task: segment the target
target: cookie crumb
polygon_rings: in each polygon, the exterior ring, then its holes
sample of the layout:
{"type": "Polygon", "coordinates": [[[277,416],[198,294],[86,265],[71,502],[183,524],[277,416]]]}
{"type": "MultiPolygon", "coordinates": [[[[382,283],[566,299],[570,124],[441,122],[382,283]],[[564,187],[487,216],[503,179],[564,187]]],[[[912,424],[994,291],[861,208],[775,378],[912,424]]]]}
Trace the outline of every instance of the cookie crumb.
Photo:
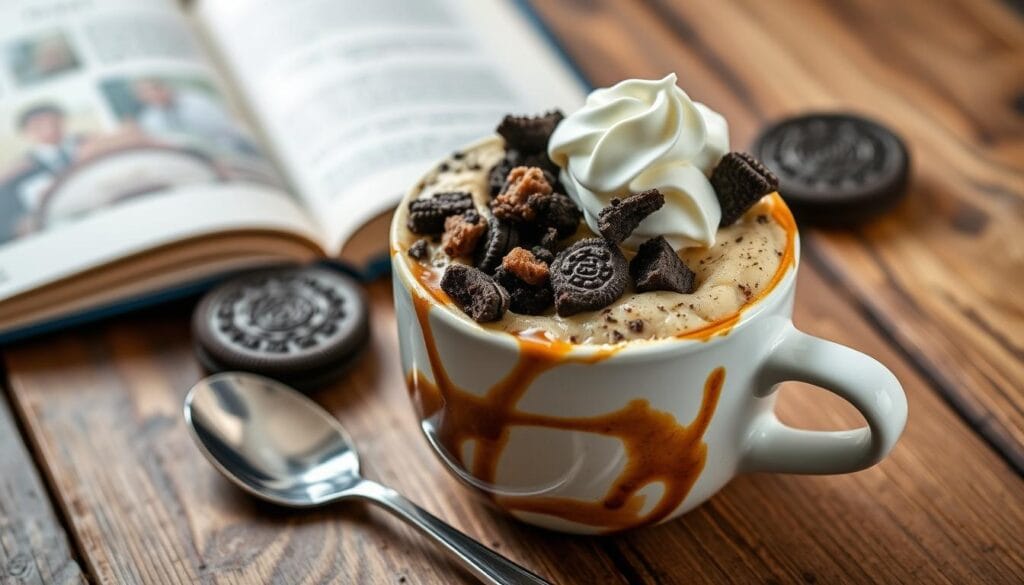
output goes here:
{"type": "Polygon", "coordinates": [[[424,260],[427,256],[429,252],[429,245],[426,239],[420,238],[413,243],[409,248],[407,252],[409,256],[417,260],[424,260]]]}
{"type": "Polygon", "coordinates": [[[470,210],[459,215],[450,216],[445,220],[442,241],[443,250],[450,258],[469,257],[474,253],[483,235],[487,230],[487,224],[481,215],[474,210],[470,210]]]}
{"type": "Polygon", "coordinates": [[[515,247],[502,259],[502,267],[514,274],[526,283],[536,286],[547,282],[549,275],[549,268],[547,263],[539,260],[532,252],[521,247],[515,247]]]}
{"type": "Polygon", "coordinates": [[[492,202],[492,211],[497,218],[509,221],[525,222],[532,221],[536,216],[536,210],[527,203],[532,195],[546,195],[552,193],[552,187],[545,175],[543,170],[537,167],[530,167],[520,166],[509,171],[506,181],[501,191],[492,202]]]}

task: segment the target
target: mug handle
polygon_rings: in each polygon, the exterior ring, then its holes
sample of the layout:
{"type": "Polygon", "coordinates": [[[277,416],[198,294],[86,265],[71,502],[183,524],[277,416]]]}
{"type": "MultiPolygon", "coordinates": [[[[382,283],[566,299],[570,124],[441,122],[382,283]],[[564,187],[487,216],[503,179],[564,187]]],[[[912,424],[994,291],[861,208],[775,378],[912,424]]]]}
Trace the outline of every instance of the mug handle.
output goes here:
{"type": "Polygon", "coordinates": [[[905,427],[908,407],[904,391],[892,372],[870,356],[842,345],[803,333],[790,323],[771,351],[760,373],[756,393],[760,397],[770,395],[782,381],[801,381],[819,386],[843,398],[859,410],[867,422],[867,426],[852,430],[836,431],[812,431],[793,428],[781,422],[772,411],[756,419],[753,431],[748,435],[747,448],[740,466],[741,471],[810,474],[837,474],[853,472],[872,466],[888,455],[905,427]]]}

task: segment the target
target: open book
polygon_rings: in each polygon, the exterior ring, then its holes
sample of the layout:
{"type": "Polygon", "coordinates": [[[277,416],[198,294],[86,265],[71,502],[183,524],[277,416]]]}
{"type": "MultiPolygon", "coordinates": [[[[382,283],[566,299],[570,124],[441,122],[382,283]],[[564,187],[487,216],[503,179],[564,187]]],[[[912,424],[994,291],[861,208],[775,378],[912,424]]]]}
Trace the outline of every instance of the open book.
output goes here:
{"type": "Polygon", "coordinates": [[[228,272],[271,263],[325,259],[365,274],[388,251],[384,240],[350,253],[345,245],[368,220],[383,221],[400,196],[435,159],[490,132],[506,112],[532,113],[556,107],[573,110],[583,100],[585,85],[548,41],[523,4],[502,0],[196,0],[183,7],[173,0],[18,0],[0,5],[0,342],[193,291],[228,272]]]}

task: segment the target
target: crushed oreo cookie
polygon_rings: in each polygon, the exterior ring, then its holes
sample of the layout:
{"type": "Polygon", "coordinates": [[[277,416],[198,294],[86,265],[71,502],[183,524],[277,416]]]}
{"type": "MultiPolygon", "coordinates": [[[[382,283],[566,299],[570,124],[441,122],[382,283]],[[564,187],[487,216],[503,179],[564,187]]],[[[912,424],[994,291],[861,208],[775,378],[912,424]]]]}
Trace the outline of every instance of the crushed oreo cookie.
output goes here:
{"type": "Polygon", "coordinates": [[[506,115],[496,129],[497,133],[505,139],[506,147],[527,154],[537,153],[546,151],[549,139],[555,128],[565,118],[560,110],[554,110],[539,116],[524,116],[506,115]]]}
{"type": "Polygon", "coordinates": [[[550,275],[556,310],[559,315],[567,316],[586,311],[601,309],[609,305],[619,298],[625,290],[628,280],[628,268],[626,260],[616,245],[602,238],[591,238],[578,241],[557,255],[551,269],[550,275]]]}
{"type": "Polygon", "coordinates": [[[496,218],[512,222],[530,222],[536,217],[536,209],[529,203],[532,197],[550,195],[553,190],[543,170],[537,167],[527,167],[521,166],[513,169],[509,172],[506,182],[501,191],[491,202],[492,211],[496,218]]]}
{"type": "Polygon", "coordinates": [[[445,219],[453,215],[459,214],[474,208],[471,195],[467,192],[443,192],[434,194],[432,197],[412,200],[409,204],[409,213],[407,225],[411,232],[422,235],[438,235],[444,230],[445,219]]]}
{"type": "Polygon", "coordinates": [[[720,226],[732,225],[739,219],[762,197],[778,189],[778,178],[764,165],[750,154],[741,152],[730,152],[723,157],[713,171],[710,180],[720,204],[722,212],[720,226]]]}
{"type": "Polygon", "coordinates": [[[560,236],[557,229],[553,227],[548,227],[544,229],[544,234],[539,237],[538,245],[552,253],[557,252],[557,246],[560,236]]]}
{"type": "Polygon", "coordinates": [[[505,255],[519,244],[520,239],[518,231],[514,226],[495,217],[488,219],[488,228],[482,245],[478,247],[476,257],[476,267],[486,273],[491,274],[501,263],[505,255]]]}
{"type": "Polygon", "coordinates": [[[502,268],[514,274],[527,283],[533,285],[539,285],[548,281],[549,275],[549,268],[546,262],[541,261],[534,256],[532,252],[521,247],[516,247],[505,256],[502,261],[502,268]]]}
{"type": "Polygon", "coordinates": [[[513,312],[528,315],[538,315],[543,313],[553,304],[553,293],[550,283],[547,279],[543,283],[534,285],[524,281],[512,271],[507,269],[503,266],[498,268],[495,274],[495,280],[509,293],[510,299],[509,309],[513,312]]]}
{"type": "Polygon", "coordinates": [[[531,251],[535,258],[540,261],[546,263],[549,267],[554,260],[554,253],[548,248],[541,245],[531,247],[531,251]]]}
{"type": "Polygon", "coordinates": [[[599,212],[598,225],[600,233],[607,239],[616,243],[620,243],[629,237],[630,235],[645,218],[662,207],[665,202],[664,196],[656,189],[652,189],[632,195],[622,200],[612,199],[610,205],[599,212]]]}
{"type": "Polygon", "coordinates": [[[665,290],[684,294],[693,292],[695,284],[695,273],[686,266],[663,236],[657,236],[646,241],[639,248],[636,255],[630,263],[629,268],[636,290],[642,292],[665,290]]]}
{"type": "Polygon", "coordinates": [[[474,208],[461,214],[449,216],[445,221],[444,230],[442,237],[442,248],[450,258],[471,257],[475,251],[481,238],[486,232],[488,228],[487,223],[484,219],[474,208]]]}
{"type": "Polygon", "coordinates": [[[546,194],[539,194],[531,196],[528,201],[528,205],[533,211],[536,227],[544,232],[542,238],[547,235],[547,228],[554,228],[556,232],[556,239],[567,237],[575,233],[579,225],[582,215],[575,203],[566,195],[556,192],[551,192],[546,194]]]}
{"type": "Polygon", "coordinates": [[[417,260],[422,260],[426,259],[429,253],[429,244],[426,239],[420,238],[413,243],[409,248],[407,252],[409,256],[417,260]]]}
{"type": "Polygon", "coordinates": [[[445,271],[440,283],[442,289],[464,313],[477,322],[492,322],[500,319],[508,308],[510,299],[508,292],[489,276],[478,269],[460,264],[450,264],[445,271]]]}

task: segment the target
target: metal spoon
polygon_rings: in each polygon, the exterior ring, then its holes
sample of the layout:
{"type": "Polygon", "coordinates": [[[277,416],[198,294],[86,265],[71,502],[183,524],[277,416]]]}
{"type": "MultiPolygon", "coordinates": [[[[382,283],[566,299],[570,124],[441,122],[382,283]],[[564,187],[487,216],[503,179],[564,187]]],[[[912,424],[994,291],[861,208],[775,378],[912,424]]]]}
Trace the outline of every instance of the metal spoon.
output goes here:
{"type": "Polygon", "coordinates": [[[258,498],[289,507],[308,508],[348,499],[370,501],[391,512],[438,543],[480,581],[492,585],[515,584],[550,584],[545,580],[477,542],[411,502],[393,490],[360,476],[358,457],[347,434],[337,420],[305,396],[282,384],[256,375],[241,373],[221,373],[202,380],[191,389],[184,403],[184,416],[194,438],[206,456],[221,473],[240,487],[258,498]]]}

